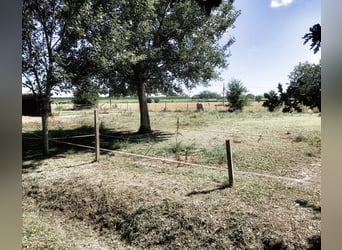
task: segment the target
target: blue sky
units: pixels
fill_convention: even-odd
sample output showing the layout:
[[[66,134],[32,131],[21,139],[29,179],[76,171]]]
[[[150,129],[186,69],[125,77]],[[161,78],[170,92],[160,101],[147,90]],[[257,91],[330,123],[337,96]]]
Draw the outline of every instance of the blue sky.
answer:
[[[242,81],[243,85],[247,87],[249,93],[260,95],[271,90],[276,90],[278,83],[287,84],[289,73],[301,62],[319,63],[321,55],[321,53],[314,54],[310,48],[309,44],[303,45],[304,40],[302,38],[304,34],[309,32],[309,28],[317,23],[321,23],[321,0],[235,0],[234,4],[236,9],[241,10],[241,14],[235,23],[235,28],[229,31],[227,35],[224,39],[231,35],[235,37],[236,42],[229,48],[231,55],[228,59],[229,65],[226,69],[221,69],[221,79],[217,81],[212,81],[209,87],[200,86],[190,91],[184,91],[188,94],[192,96],[204,90],[209,90],[222,94],[223,84],[226,86],[231,79],[237,79]]]
[[[235,0],[235,8],[241,10],[241,14],[235,23],[235,28],[227,33],[235,37],[236,41],[230,48],[231,55],[228,60],[229,64],[228,68],[220,71],[222,80],[211,82],[211,86],[206,88],[202,87],[198,87],[187,93],[191,95],[197,94],[201,91],[206,90],[222,93],[223,84],[227,85],[228,82],[233,78],[241,80],[244,86],[246,86],[250,93],[257,94],[262,94],[272,89],[276,90],[278,83],[284,84],[288,82],[288,75],[299,62],[319,63],[321,55],[320,52],[314,54],[308,43],[304,46],[302,37],[309,32],[309,28],[317,23],[321,23],[321,5],[320,0]]]

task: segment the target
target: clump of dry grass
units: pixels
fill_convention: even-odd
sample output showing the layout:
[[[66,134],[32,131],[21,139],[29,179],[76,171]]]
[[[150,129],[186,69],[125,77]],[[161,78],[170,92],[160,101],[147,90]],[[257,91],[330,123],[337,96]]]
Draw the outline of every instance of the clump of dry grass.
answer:
[[[185,248],[192,249],[196,248],[217,249],[224,249],[229,246],[242,248],[250,245],[263,246],[262,240],[256,238],[254,234],[258,232],[258,228],[254,226],[248,215],[241,216],[243,214],[230,215],[219,224],[199,210],[196,206],[191,208],[184,204],[167,200],[163,200],[157,203],[139,207],[134,210],[130,204],[135,202],[136,196],[131,198],[130,202],[122,198],[110,196],[99,188],[89,187],[84,186],[82,190],[73,189],[72,183],[63,183],[63,185],[58,185],[54,183],[53,188],[51,187],[41,192],[28,192],[27,194],[35,199],[40,205],[40,209],[61,212],[68,218],[85,222],[94,228],[99,233],[110,237],[114,234],[119,235],[121,240],[131,245],[143,248],[157,248],[166,249]],[[41,223],[45,228],[38,229],[46,234],[51,232],[51,228],[45,224]],[[57,242],[61,236],[51,234]],[[50,247],[56,246],[60,243],[52,241]],[[33,231],[32,234],[39,239],[37,232]]]
[[[23,178],[24,201],[32,200],[43,214],[53,214],[70,223],[83,223],[95,233],[95,239],[101,243],[103,237],[113,242],[119,240],[122,246],[153,249],[279,249],[305,249],[310,245],[306,242],[319,234],[320,213],[310,207],[319,207],[319,192],[315,189],[290,185],[267,180],[260,180],[249,177],[238,177],[234,189],[222,189],[217,182],[221,178],[218,173],[198,169],[176,168],[165,166],[154,167],[135,164],[118,156],[102,159],[101,164],[90,163],[91,154],[74,154],[64,159],[43,160],[41,167],[28,171]],[[27,245],[38,240],[37,233],[32,227],[32,221],[23,218],[29,226],[25,235]],[[64,238],[64,233],[51,233],[51,228],[47,227],[43,217],[41,230],[45,235],[52,234],[56,239],[55,247],[60,244],[58,239]],[[296,203],[299,198],[307,202]],[[23,210],[27,210],[26,204]]]

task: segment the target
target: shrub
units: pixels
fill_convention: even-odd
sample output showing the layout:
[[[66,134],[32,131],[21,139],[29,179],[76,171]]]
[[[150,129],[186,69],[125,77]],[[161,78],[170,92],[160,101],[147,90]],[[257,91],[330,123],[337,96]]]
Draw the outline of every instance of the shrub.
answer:
[[[89,105],[95,105],[99,97],[98,91],[98,87],[95,85],[91,83],[84,83],[80,85],[74,90],[74,92],[73,103],[76,104]]]
[[[227,98],[227,99],[229,103],[229,110],[233,111],[238,110],[242,110],[242,109],[247,103],[247,98],[245,95],[246,92],[247,94],[247,89],[242,83],[240,80],[233,79],[228,83]]]
[[[258,103],[262,101],[263,97],[262,95],[259,95],[255,96],[255,101],[259,102]]]
[[[272,90],[267,93],[264,93],[264,98],[267,99],[263,102],[262,106],[265,107],[267,107],[270,112],[272,112],[278,109],[282,104],[281,98],[280,98],[274,90]]]

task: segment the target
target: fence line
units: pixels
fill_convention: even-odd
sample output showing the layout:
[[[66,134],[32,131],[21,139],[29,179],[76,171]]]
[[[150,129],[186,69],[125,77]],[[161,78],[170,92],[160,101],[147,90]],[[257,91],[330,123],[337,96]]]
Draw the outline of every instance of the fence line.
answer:
[[[24,137],[26,136],[22,137],[23,139],[34,140],[40,140],[43,138],[37,137]]]
[[[93,137],[96,135],[94,134],[88,134],[86,135],[81,135],[73,136],[61,137],[57,137],[51,138],[49,139],[58,140],[63,139],[78,138]]]
[[[205,165],[192,163],[181,161],[173,160],[171,159],[144,155],[121,151],[116,150],[112,150],[103,148],[99,148],[100,151],[110,152],[115,153],[142,158],[153,160],[158,160],[162,162],[176,163],[179,164],[205,168],[209,169],[222,171],[226,171],[226,169],[225,168],[221,168]],[[252,172],[246,171],[235,171],[235,173],[245,175],[252,175],[256,176],[269,178],[273,179],[293,182],[300,183],[305,183],[318,184],[319,182],[307,180],[298,179],[289,177],[277,176],[272,175],[263,173]],[[51,140],[58,143],[60,143],[75,146],[91,149],[95,150],[95,147],[91,146],[87,146],[85,145],[67,142],[62,141],[58,140]]]
[[[131,156],[143,157],[147,158],[150,157],[154,159],[158,159],[162,161],[168,161],[171,163],[177,163],[185,165],[191,165],[209,168],[212,169],[225,170],[224,168],[220,168],[212,166],[193,163],[191,163],[183,161],[179,161],[166,158],[162,158],[155,156],[150,156],[121,151],[102,148],[100,148],[101,151],[112,152],[116,152],[120,154],[133,155]],[[76,138],[79,136],[69,136],[71,137],[50,138],[48,139],[51,141],[67,144],[74,146],[82,147],[90,149],[95,149],[95,147],[74,143],[62,141],[60,141],[61,139]],[[29,137],[23,137],[24,139],[33,140],[38,140],[43,138],[37,135],[33,134],[32,135],[36,137],[35,138]],[[101,134],[99,135],[101,136],[110,137],[119,139],[123,139],[123,138],[112,136]],[[79,137],[89,137],[94,136],[94,134],[91,134],[87,135],[82,135]],[[296,163],[301,164],[307,164],[307,162],[302,162],[296,161]],[[244,173],[254,173],[256,172],[249,172],[239,171],[237,172]],[[258,175],[260,173],[255,173]],[[149,152],[150,150],[146,151]]]
[[[145,155],[127,152],[117,150],[113,150],[102,148],[100,148],[101,151],[108,152],[116,153],[125,155],[137,157],[144,158],[152,160],[159,160],[163,162],[175,163],[185,165],[187,165],[199,167],[204,167],[210,169],[223,170],[221,171],[225,170],[224,168],[220,168],[211,166],[192,163],[181,161],[173,160],[171,159]],[[88,146],[80,144],[67,142],[62,141],[53,139],[50,141],[53,141],[59,143],[86,148],[90,149],[94,149],[96,148],[92,146]]]
[[[228,132],[228,133],[223,131],[209,130],[205,130],[205,132],[210,132],[215,133],[228,135],[233,136],[238,136],[253,137],[272,138],[287,139],[291,139],[287,137],[285,136],[287,135],[281,136],[266,135],[258,134],[254,134],[242,133],[238,131],[239,132]],[[198,129],[202,129],[204,127],[193,127],[191,128],[180,128],[180,130],[191,131]]]
[[[79,138],[92,137],[95,135],[93,134],[88,134],[86,135],[81,135],[73,136],[59,137],[55,137],[49,138],[49,140],[53,140],[68,139]],[[31,135],[35,136],[35,138],[31,137],[24,137],[22,138],[29,139],[33,139],[31,140],[37,139],[35,140],[41,139],[43,138],[37,135],[33,134]]]
[[[270,138],[274,139],[276,138],[285,140],[288,139],[292,139],[290,135],[295,136],[295,134],[285,134],[282,136],[267,135],[259,134],[254,134],[246,133],[238,131],[234,132],[230,130],[234,130],[233,129],[229,129],[230,131],[225,133],[224,128],[221,130],[205,130],[205,132],[210,132],[219,134],[223,134],[227,136],[234,137],[240,137],[251,138],[256,137],[258,142],[262,139]],[[188,131],[199,130],[204,128],[202,127],[198,127],[194,126],[190,128],[180,126],[179,130]],[[104,136],[121,139],[117,137],[109,135],[102,134],[100,135]],[[90,116],[91,112],[89,109],[89,114]],[[80,116],[82,115],[78,115],[76,116]],[[176,133],[171,133],[174,134]]]
[[[31,132],[33,131],[25,131],[27,132],[24,131],[22,132],[29,133],[33,136],[37,138],[41,139],[42,137],[33,133]]]
[[[212,166],[193,163],[188,162],[184,161],[176,160],[154,156],[146,155],[148,152],[144,155],[116,150],[112,150],[98,147],[100,151],[110,152],[129,156],[161,161],[162,162],[174,163],[178,164],[204,168],[217,170],[222,171],[226,171],[226,168],[220,168]],[[267,135],[255,134],[242,133],[239,131],[231,131],[235,129],[231,129],[228,133],[224,131],[206,130],[206,132],[210,132],[214,133],[223,134],[234,137],[238,136],[251,137],[258,137],[258,144],[261,139],[266,138],[271,138],[292,139],[285,136],[271,136]],[[298,179],[287,177],[280,176],[276,176],[264,173],[249,172],[243,171],[235,171],[236,173],[246,175],[251,175],[288,181],[304,183],[317,183],[319,182]],[[64,137],[56,138],[50,138],[49,140],[53,141],[53,142],[65,144],[73,146],[81,147],[94,150],[96,147],[74,143],[62,141],[62,140],[70,138],[77,138],[92,137],[96,134],[88,134],[86,135],[80,135]],[[171,134],[179,135],[179,130],[187,131],[196,129],[196,127],[188,128],[181,128],[177,127],[177,132]],[[117,136],[113,136],[104,134],[101,134],[101,136],[114,138],[119,139],[124,139]],[[41,138],[39,135],[31,134],[37,138],[25,138],[28,139],[34,139]]]
[[[227,136],[234,137],[245,137],[249,138],[256,137],[258,143],[261,140],[267,138],[271,138],[287,139],[291,139],[284,136],[283,137],[279,136],[272,136],[257,134],[249,134],[241,133],[237,134],[231,133],[227,133],[220,131],[211,131],[205,130],[205,132],[211,132],[216,133],[223,134]],[[114,136],[102,133],[101,132],[101,136],[112,138],[120,139],[124,139],[118,136]],[[195,129],[197,128],[190,129],[186,129],[180,128],[179,131],[190,131]],[[170,134],[175,135],[178,133],[176,132],[167,132]],[[180,132],[177,134],[181,134]]]
[[[63,137],[53,137],[49,139],[54,139],[58,140],[63,139],[78,138],[91,137],[96,135],[94,134],[88,134],[84,135],[69,136]],[[262,139],[265,137],[274,138],[278,138],[274,136],[256,135],[256,134],[254,135],[248,135],[245,137],[258,137],[258,139]],[[112,138],[119,139],[125,139],[119,136],[114,136],[107,134],[103,133],[99,136]],[[235,136],[240,136],[241,134],[238,135],[230,133],[226,133],[221,131],[207,131],[210,132],[215,132],[223,134],[234,137]],[[33,134],[31,135],[36,136],[37,140],[39,138],[42,138],[37,135]],[[287,139],[289,138],[280,137],[279,138],[283,139]],[[172,133],[168,133],[176,135],[176,132]],[[26,131],[26,133],[30,133],[30,131]],[[187,130],[187,129],[179,129],[182,130]],[[245,135],[247,134],[243,134],[241,135]],[[30,139],[28,138],[26,137],[26,139]]]
[[[95,147],[91,146],[90,146],[79,144],[67,142],[54,139],[51,139],[49,140],[55,142],[69,145],[74,146],[76,146],[89,149],[95,149]]]
[[[117,139],[124,140],[125,138],[119,136],[115,136],[103,133],[101,133],[100,136],[105,137]]]

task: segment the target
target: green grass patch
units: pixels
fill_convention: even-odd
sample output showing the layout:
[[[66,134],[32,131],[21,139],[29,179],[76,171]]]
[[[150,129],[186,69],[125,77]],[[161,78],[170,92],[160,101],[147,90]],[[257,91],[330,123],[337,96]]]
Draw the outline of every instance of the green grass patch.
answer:
[[[224,145],[214,145],[214,146],[207,148],[202,148],[200,151],[200,155],[201,159],[200,162],[207,164],[221,165],[225,163],[226,163],[227,159],[226,154],[226,150]]]
[[[168,157],[166,156],[171,156],[177,154],[177,153],[183,155],[189,154],[189,155],[196,149],[196,145],[194,144],[186,144],[182,142],[176,143],[173,145],[169,145],[162,148],[157,152],[157,155],[163,156]]]

